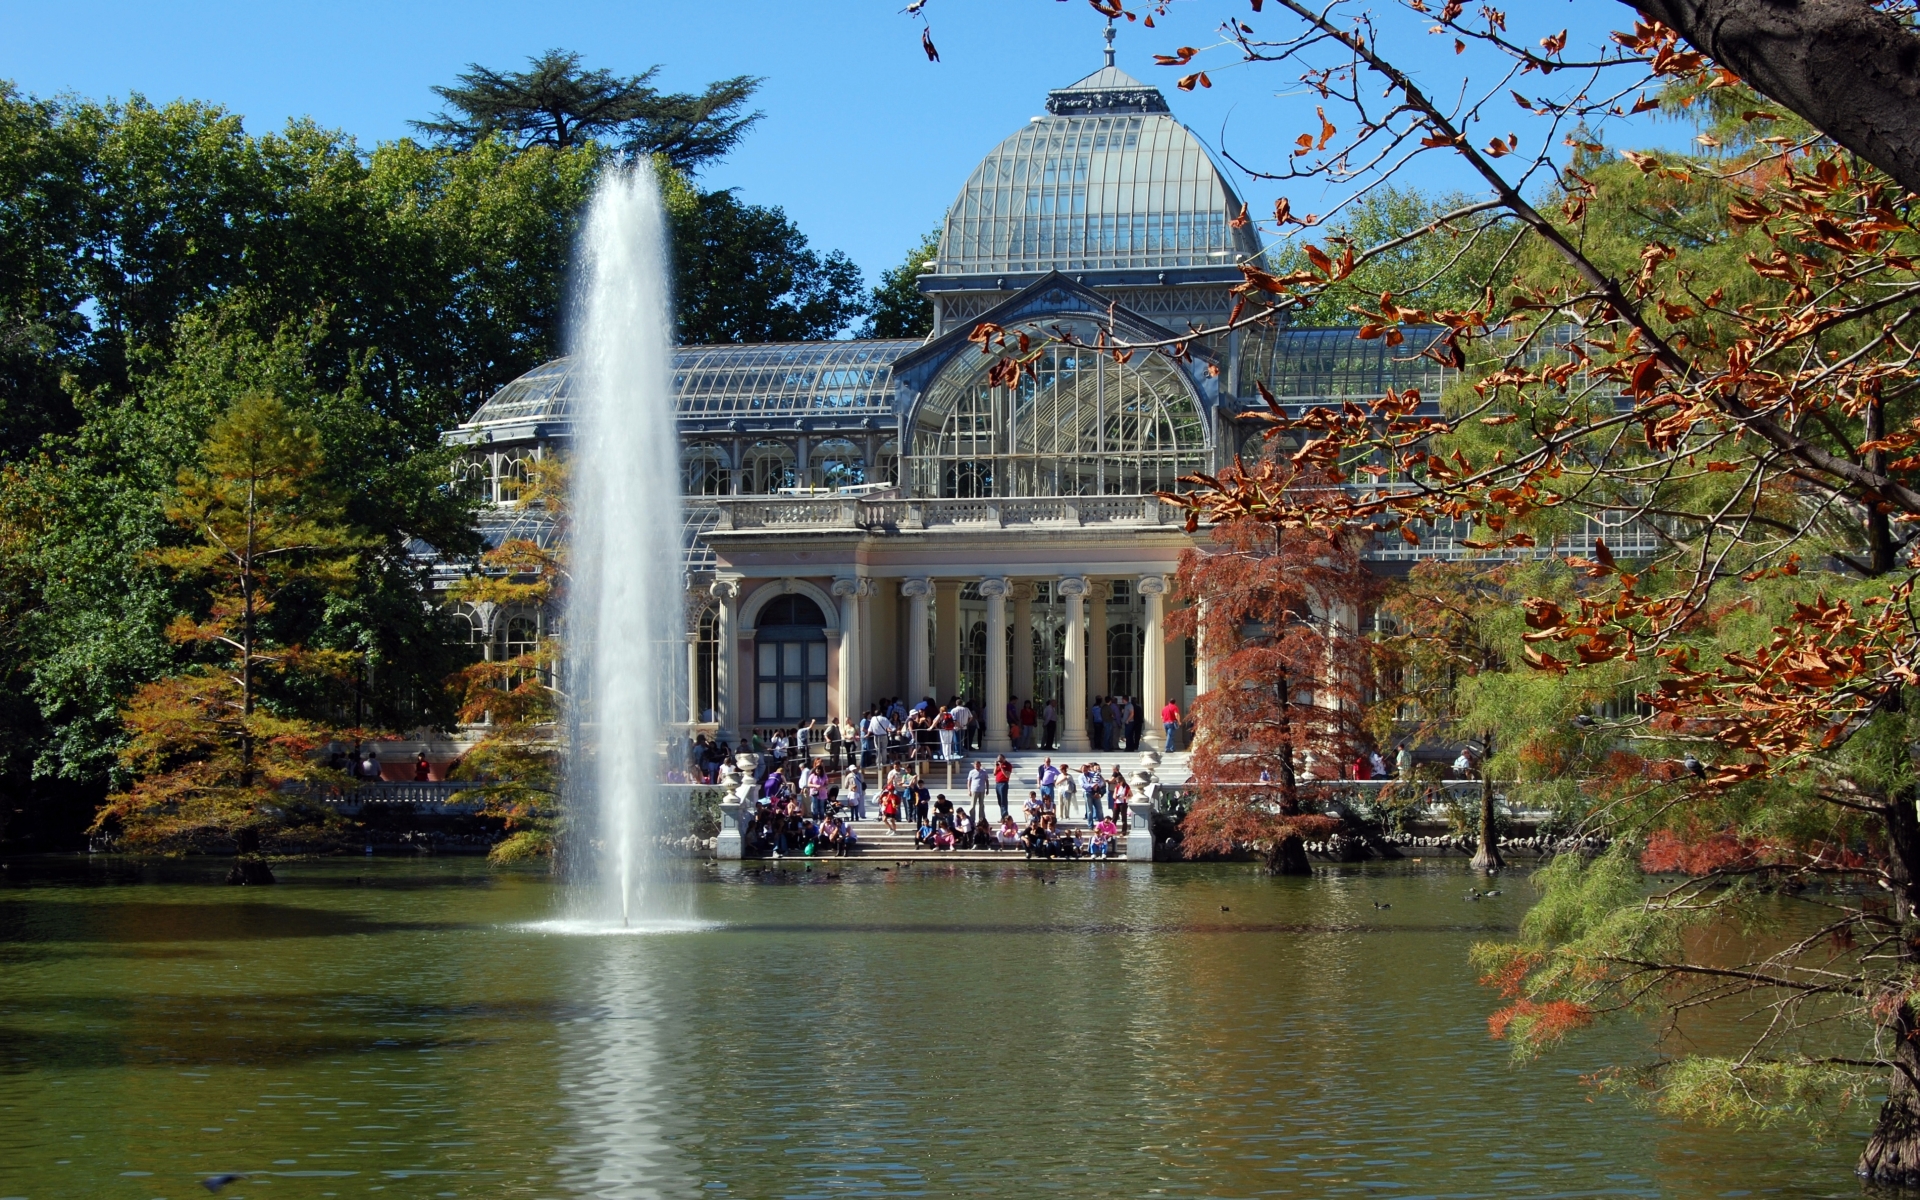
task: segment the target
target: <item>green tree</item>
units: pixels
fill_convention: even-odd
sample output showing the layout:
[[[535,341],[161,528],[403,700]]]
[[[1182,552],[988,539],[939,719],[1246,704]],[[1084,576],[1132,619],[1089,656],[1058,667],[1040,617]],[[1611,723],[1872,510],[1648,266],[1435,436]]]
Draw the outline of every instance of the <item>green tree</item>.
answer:
[[[880,284],[872,289],[867,320],[858,335],[865,338],[911,338],[928,336],[933,329],[933,308],[931,299],[918,289],[918,277],[926,271],[937,255],[941,229],[930,231],[911,251],[903,263],[882,273]]]
[[[780,208],[741,203],[729,190],[670,197],[678,339],[683,344],[820,340],[835,337],[867,309],[860,270],[841,251],[817,252]]]
[[[1406,299],[1406,303],[1436,310],[1469,307],[1479,300],[1482,282],[1519,230],[1497,213],[1473,212],[1474,201],[1460,193],[1432,196],[1418,190],[1384,185],[1367,193],[1327,224],[1294,229],[1298,235],[1269,254],[1278,275],[1309,267],[1302,238],[1342,242],[1358,247],[1391,247],[1371,257],[1350,275],[1322,290],[1294,313],[1295,324],[1332,326],[1361,324],[1364,318],[1354,311],[1357,305],[1372,305],[1383,291]]]
[[[244,857],[259,852],[264,838],[294,827],[325,826],[328,819],[304,791],[336,781],[315,755],[333,736],[324,701],[351,667],[351,656],[283,640],[273,619],[279,609],[352,590],[357,557],[372,541],[346,524],[343,507],[324,485],[320,437],[276,397],[254,394],[242,398],[213,426],[197,468],[183,471],[166,505],[166,518],[187,540],[152,553],[157,567],[181,580],[198,603],[172,620],[166,635],[194,659],[186,669],[139,688],[124,716],[130,737],[120,757],[133,782],[99,811],[93,828],[115,833],[132,845],[183,848],[226,842]],[[271,874],[245,864],[235,868],[241,881],[271,880]]]
[[[621,77],[604,70],[586,70],[578,53],[554,49],[530,60],[527,72],[499,72],[472,63],[455,86],[436,86],[433,90],[455,110],[413,125],[422,132],[465,148],[500,134],[520,146],[580,147],[595,139],[640,156],[663,155],[679,170],[693,172],[728,153],[764,114],[742,111],[762,81],[745,75],[712,82],[700,93],[662,93],[650,83],[660,68],[656,65],[636,76]]]

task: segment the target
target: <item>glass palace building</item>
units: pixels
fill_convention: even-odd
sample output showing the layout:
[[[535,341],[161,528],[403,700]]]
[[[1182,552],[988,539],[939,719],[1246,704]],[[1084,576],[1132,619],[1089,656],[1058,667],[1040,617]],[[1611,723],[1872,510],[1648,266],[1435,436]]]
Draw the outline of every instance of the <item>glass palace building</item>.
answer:
[[[1194,537],[1155,492],[1179,490],[1181,476],[1220,469],[1259,437],[1243,414],[1263,409],[1258,383],[1294,409],[1413,386],[1438,399],[1441,369],[1340,329],[1249,330],[1193,345],[1190,362],[1147,351],[1123,361],[1057,342],[1013,388],[988,381],[992,359],[967,339],[978,323],[1152,342],[1228,319],[1241,263],[1261,256],[1252,227],[1232,227],[1243,201],[1205,146],[1171,114],[1164,95],[1110,65],[1046,97],[1045,112],[1001,141],[970,171],[947,214],[936,260],[918,282],[936,314],[928,339],[680,347],[674,365],[683,485],[688,500],[688,722],[723,737],[858,714],[881,698],[965,697],[986,715],[986,747],[1004,747],[1006,698],[1063,701],[1066,749],[1083,746],[1086,702],[1096,695],[1129,695],[1154,714],[1168,696],[1186,702],[1207,685],[1205,662],[1162,637],[1171,573]],[[570,365],[561,359],[509,383],[448,437],[495,506],[485,531],[496,539],[537,518],[514,505],[532,462],[565,449],[570,423]],[[474,638],[490,656],[520,653],[545,631],[545,613],[469,610]],[[1379,549],[1383,561],[1449,552],[1447,537]]]

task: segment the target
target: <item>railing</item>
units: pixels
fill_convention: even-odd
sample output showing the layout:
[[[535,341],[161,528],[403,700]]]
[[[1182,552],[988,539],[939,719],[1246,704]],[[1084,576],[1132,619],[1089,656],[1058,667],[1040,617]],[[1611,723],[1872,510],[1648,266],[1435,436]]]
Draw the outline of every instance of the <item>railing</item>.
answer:
[[[1179,528],[1185,524],[1182,512],[1152,496],[1102,496],[910,499],[814,498],[775,497],[719,497],[714,532],[753,530],[789,531],[812,530],[890,534],[936,529],[979,529],[1048,527]],[[1410,543],[1395,530],[1378,535],[1364,557],[1378,561],[1413,561],[1487,556],[1506,559],[1591,554],[1595,538],[1604,538],[1611,551],[1622,556],[1642,557],[1658,553],[1664,546],[1658,530],[1645,521],[1609,514],[1587,519],[1581,529],[1537,547],[1481,551],[1465,544],[1472,532],[1468,522],[1410,523],[1419,541]]]
[[[715,501],[720,513],[716,530],[798,530],[805,529],[889,532],[947,527],[1107,526],[1160,527],[1178,524],[1155,497],[1121,496],[1083,496],[1075,497],[950,498],[865,500],[856,498],[805,500],[779,497],[759,498],[728,497]]]

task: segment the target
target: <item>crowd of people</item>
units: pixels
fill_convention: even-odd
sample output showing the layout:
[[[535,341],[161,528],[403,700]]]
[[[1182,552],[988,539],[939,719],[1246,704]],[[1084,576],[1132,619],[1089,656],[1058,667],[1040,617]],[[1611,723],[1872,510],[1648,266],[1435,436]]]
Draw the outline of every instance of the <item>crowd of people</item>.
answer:
[[[839,771],[855,763],[884,771],[891,763],[957,762],[980,747],[985,722],[958,696],[941,706],[929,698],[910,706],[896,696],[867,709],[856,722],[831,716],[824,724],[815,720],[762,737],[758,731],[750,734],[743,749],[783,765],[791,758],[821,759],[829,770]],[[1114,753],[1140,750],[1145,715],[1130,697],[1116,695],[1094,698],[1088,709],[1089,740],[1093,750]],[[1009,738],[1014,749],[1047,750],[1060,748],[1061,716],[1055,701],[1009,699],[1006,712]],[[714,784],[733,754],[731,746],[701,733],[689,744],[687,764],[674,770],[673,781]],[[1165,753],[1176,751],[1183,724],[1177,704],[1169,701],[1161,711]]]
[[[1108,774],[1098,762],[1088,762],[1076,769],[1047,757],[1035,774],[1035,785],[1017,818],[1012,806],[1013,765],[1003,753],[992,762],[976,759],[967,765],[964,802],[956,804],[943,793],[931,793],[923,766],[902,758],[879,769],[873,813],[889,832],[911,831],[915,847],[937,850],[1023,850],[1030,857],[1108,856],[1120,853],[1128,826],[1132,789],[1117,763]],[[824,755],[812,758],[797,757],[775,737],[754,759],[751,811],[742,814],[743,851],[750,856],[824,856],[854,854],[860,842],[856,823],[869,819],[868,769],[853,757],[840,766]],[[1062,820],[1077,793],[1086,832],[1066,826]]]

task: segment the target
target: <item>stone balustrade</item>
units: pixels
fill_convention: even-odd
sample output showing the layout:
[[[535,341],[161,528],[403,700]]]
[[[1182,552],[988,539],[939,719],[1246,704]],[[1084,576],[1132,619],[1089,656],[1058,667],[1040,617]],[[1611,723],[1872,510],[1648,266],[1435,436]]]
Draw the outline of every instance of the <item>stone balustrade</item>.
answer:
[[[1152,528],[1178,526],[1183,522],[1177,512],[1154,497],[1126,496],[1085,496],[1053,498],[862,499],[850,498],[732,497],[710,501],[719,512],[715,532],[754,530],[839,530],[875,533],[913,532],[941,528],[1073,527],[1087,526]]]

